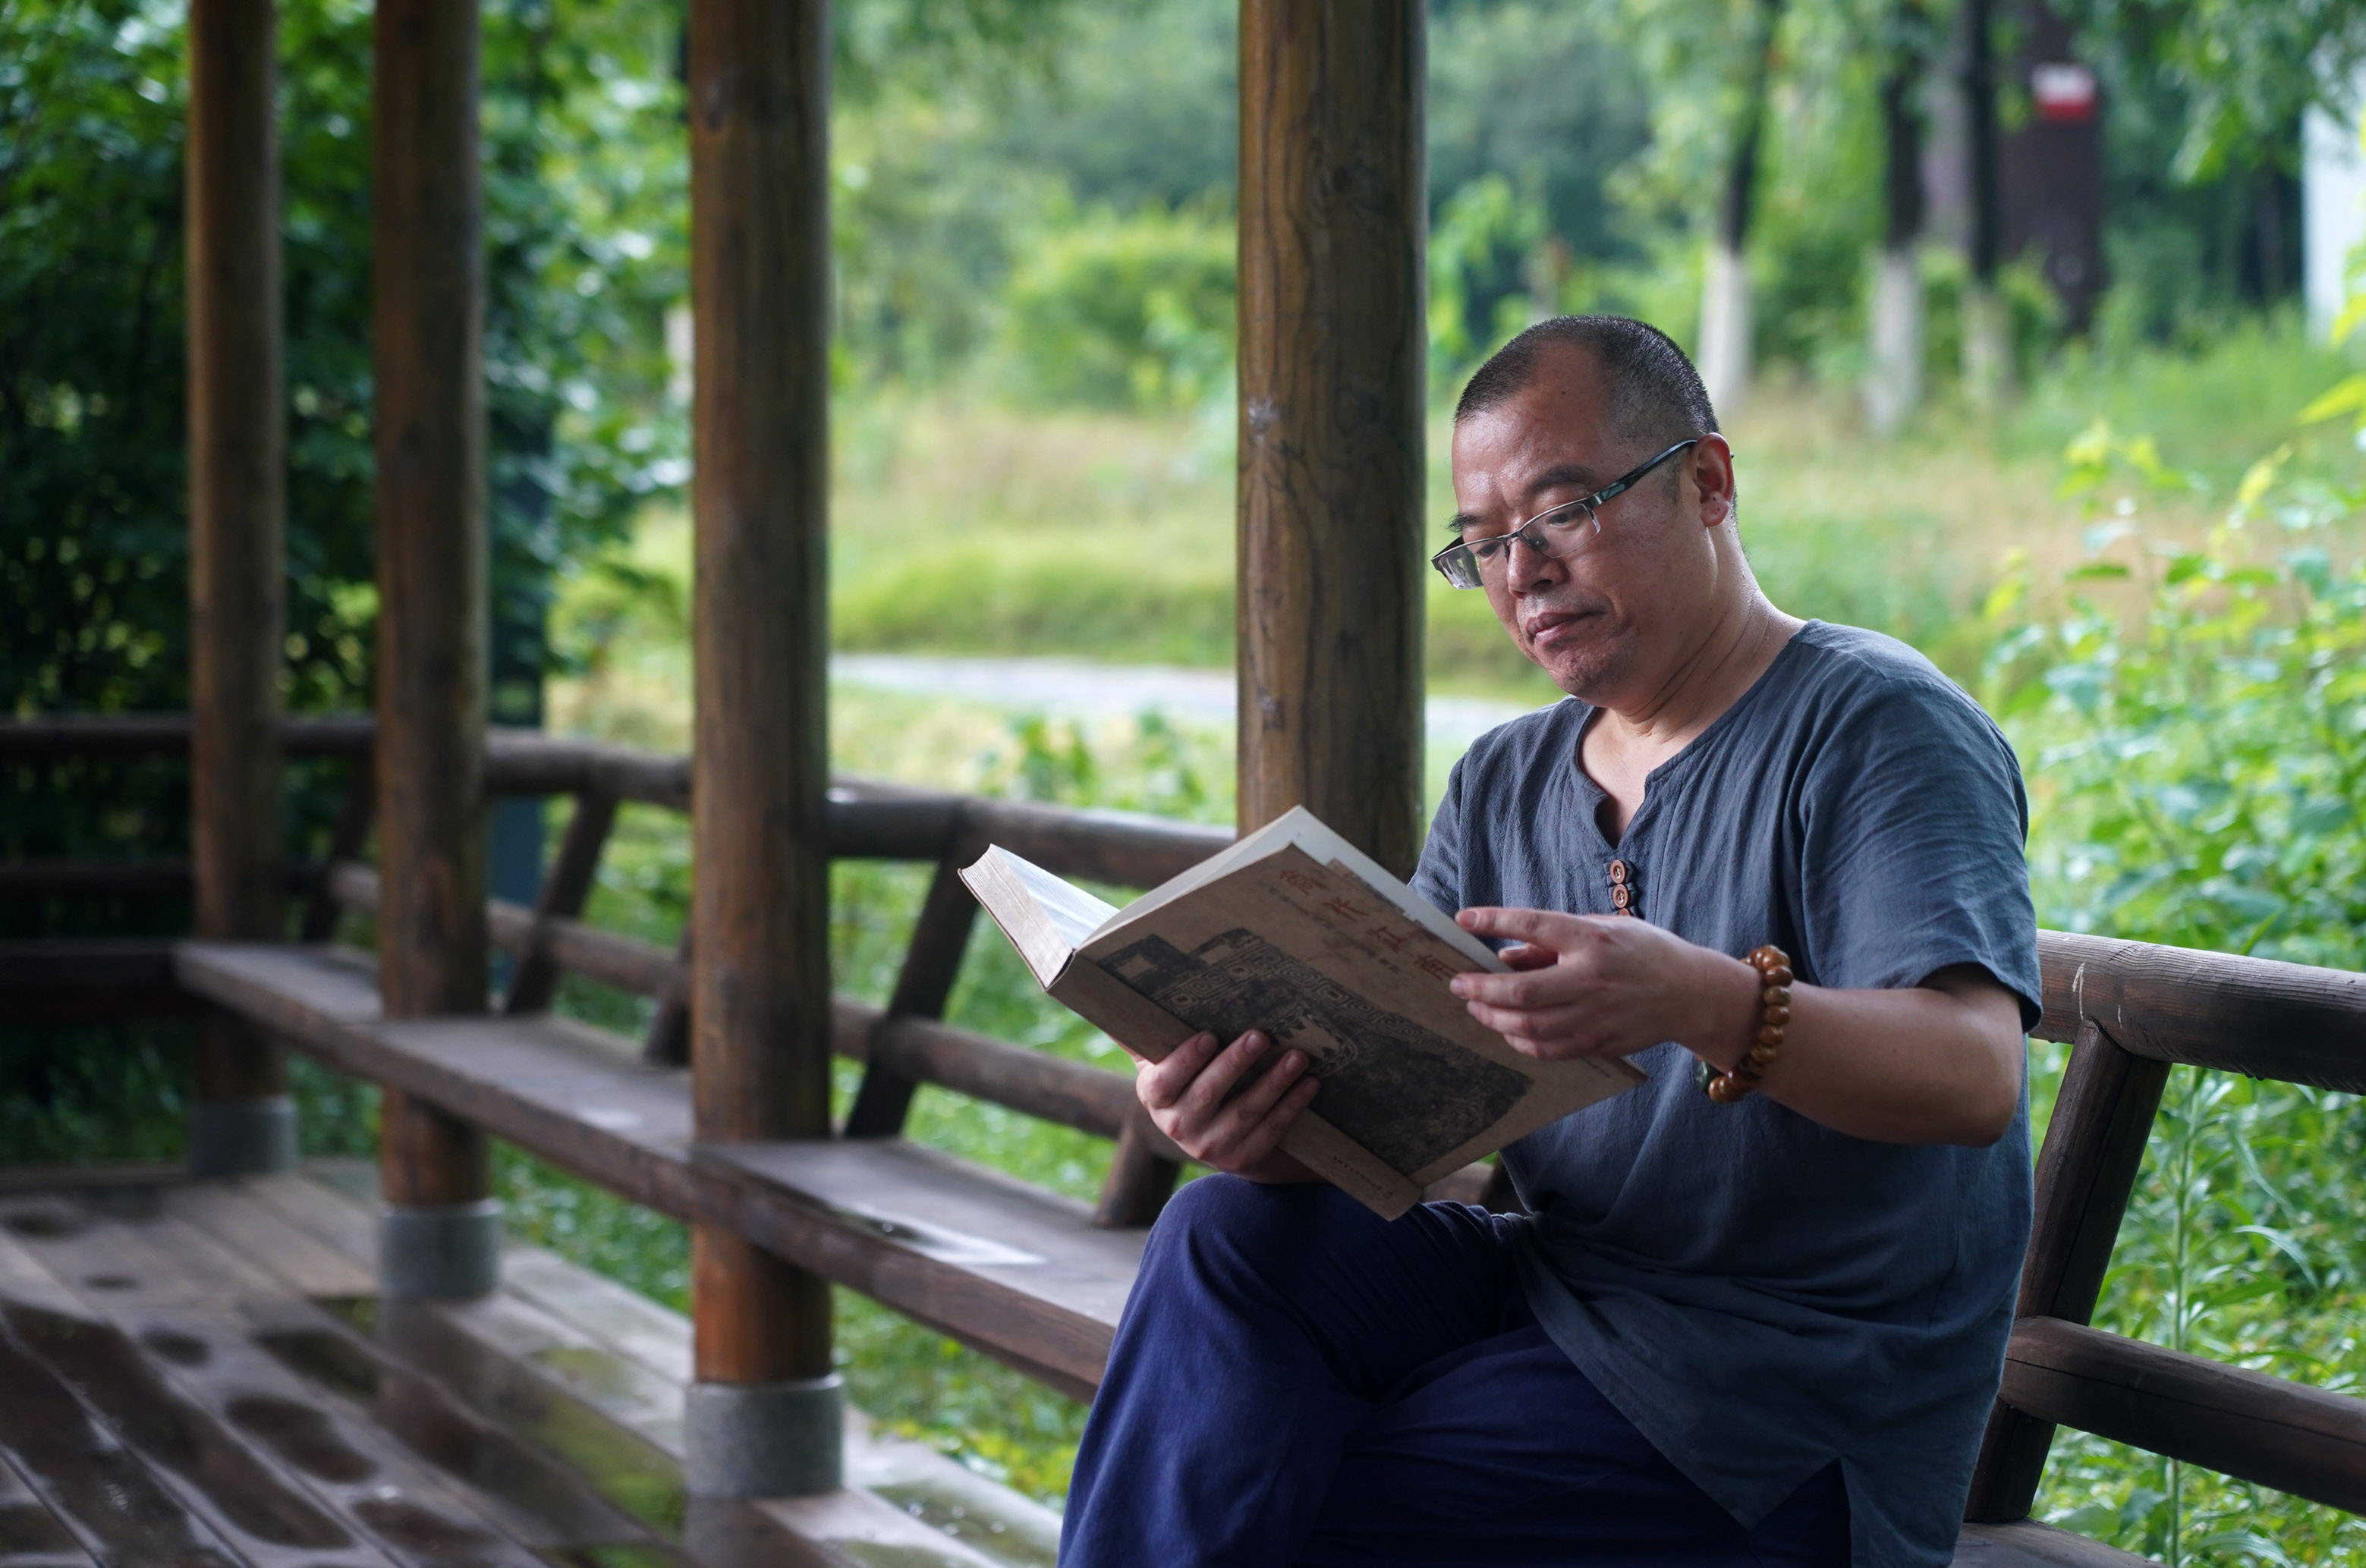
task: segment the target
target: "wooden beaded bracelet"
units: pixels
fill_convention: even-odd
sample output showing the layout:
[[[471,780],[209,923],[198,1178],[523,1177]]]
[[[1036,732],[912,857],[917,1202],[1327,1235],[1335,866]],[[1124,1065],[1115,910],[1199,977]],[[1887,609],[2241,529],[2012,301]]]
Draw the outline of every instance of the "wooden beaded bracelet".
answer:
[[[1790,1014],[1790,987],[1794,978],[1786,953],[1771,944],[1755,948],[1745,959],[1757,970],[1761,984],[1759,1019],[1752,1044],[1731,1070],[1715,1071],[1704,1061],[1704,1087],[1709,1098],[1718,1104],[1737,1103],[1755,1090],[1784,1043]]]

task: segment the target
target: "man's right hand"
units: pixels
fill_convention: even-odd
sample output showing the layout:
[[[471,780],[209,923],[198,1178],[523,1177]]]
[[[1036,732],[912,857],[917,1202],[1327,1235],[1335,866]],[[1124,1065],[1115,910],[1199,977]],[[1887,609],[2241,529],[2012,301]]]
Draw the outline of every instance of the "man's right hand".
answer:
[[[1280,1140],[1319,1090],[1319,1081],[1305,1075],[1309,1058],[1293,1048],[1266,1065],[1271,1043],[1262,1032],[1252,1031],[1222,1048],[1212,1033],[1197,1034],[1158,1062],[1136,1059],[1136,1093],[1159,1129],[1191,1159],[1219,1170],[1268,1182],[1309,1180],[1299,1162],[1279,1151]]]

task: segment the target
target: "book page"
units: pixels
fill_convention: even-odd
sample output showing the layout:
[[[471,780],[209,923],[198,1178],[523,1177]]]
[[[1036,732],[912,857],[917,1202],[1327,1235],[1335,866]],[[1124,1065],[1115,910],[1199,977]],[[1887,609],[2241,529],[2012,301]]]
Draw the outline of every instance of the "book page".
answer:
[[[1078,948],[1083,958],[1186,1024],[1228,1039],[1256,1027],[1282,1047],[1305,1051],[1323,1087],[1312,1108],[1395,1170],[1423,1183],[1572,1110],[1641,1081],[1625,1062],[1538,1063],[1514,1051],[1500,1036],[1478,1024],[1448,986],[1455,974],[1502,963],[1449,922],[1450,937],[1358,876],[1288,841],[1177,898],[1139,902]]]
[[[1103,930],[1143,917],[1239,868],[1263,859],[1285,846],[1296,846],[1315,860],[1331,864],[1363,885],[1367,894],[1384,900],[1470,959],[1465,968],[1501,970],[1504,966],[1485,943],[1458,927],[1449,912],[1441,912],[1301,805],[1116,912]]]
[[[1027,860],[997,846],[990,846],[977,862],[961,871],[963,880],[1012,941],[1040,982],[1048,989],[1065,966],[1073,951],[1118,912],[1113,906]]]

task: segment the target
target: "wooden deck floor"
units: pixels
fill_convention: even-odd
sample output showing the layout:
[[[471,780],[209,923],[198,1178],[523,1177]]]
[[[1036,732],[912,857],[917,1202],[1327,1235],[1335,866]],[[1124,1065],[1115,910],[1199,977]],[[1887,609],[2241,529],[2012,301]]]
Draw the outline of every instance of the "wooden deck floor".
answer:
[[[273,1568],[659,1568],[663,1565],[833,1564],[847,1568],[1017,1568],[1052,1562],[1055,1518],[920,1446],[874,1437],[859,1416],[850,1421],[847,1490],[819,1499],[741,1505],[689,1502],[681,1490],[681,1406],[690,1361],[684,1319],[546,1252],[512,1248],[497,1296],[459,1305],[381,1303],[373,1293],[367,1167],[349,1165],[236,1183],[11,1177],[0,1190],[0,1568],[101,1564]]]

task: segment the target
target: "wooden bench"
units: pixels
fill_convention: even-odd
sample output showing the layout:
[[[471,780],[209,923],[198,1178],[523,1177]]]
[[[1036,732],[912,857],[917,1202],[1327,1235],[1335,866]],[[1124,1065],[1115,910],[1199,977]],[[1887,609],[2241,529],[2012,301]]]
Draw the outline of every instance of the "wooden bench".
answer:
[[[580,917],[617,801],[682,807],[688,775],[681,760],[506,736],[492,749],[495,789],[574,796],[576,810],[535,908],[494,904],[493,938],[515,960],[507,994],[491,1015],[382,1023],[367,956],[346,948],[182,942],[170,955],[175,983],[349,1073],[405,1091],[638,1204],[726,1227],[1081,1398],[1096,1386],[1147,1224],[1174,1181],[1177,1156],[1138,1113],[1126,1077],[994,1041],[941,1022],[975,913],[951,871],[992,839],[1066,875],[1140,887],[1156,883],[1230,841],[1225,830],[850,783],[834,792],[830,827],[835,855],[932,862],[936,869],[888,1007],[838,1001],[835,1048],[866,1066],[843,1137],[826,1141],[693,1148],[680,1015],[682,955],[588,925]],[[2180,1064],[2366,1092],[2366,976],[2050,932],[2041,935],[2045,1010],[2035,1035],[2073,1047],[2038,1162],[2036,1217],[2002,1389],[1980,1458],[1959,1563],[2104,1564],[2135,1559],[2026,1518],[2055,1424],[2066,1424],[2335,1506],[2366,1512],[2366,1403],[2141,1343],[2088,1327],[2169,1070]],[[915,1085],[930,1082],[1116,1140],[1110,1182],[1089,1208],[898,1137]],[[659,1001],[656,1023],[639,1044],[541,1012],[562,969]],[[369,868],[340,858],[322,876],[310,929],[324,935],[337,908],[367,913],[377,894]],[[1456,1196],[1481,1197],[1476,1170],[1461,1177]],[[0,954],[0,978],[25,968]]]

